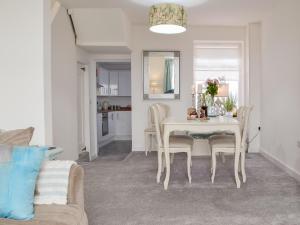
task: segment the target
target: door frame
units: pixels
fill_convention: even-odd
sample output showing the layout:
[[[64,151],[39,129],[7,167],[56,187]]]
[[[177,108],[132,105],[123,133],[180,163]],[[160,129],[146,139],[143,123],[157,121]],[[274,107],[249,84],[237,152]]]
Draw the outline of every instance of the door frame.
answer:
[[[98,156],[98,148],[97,127],[97,100],[96,77],[96,73],[97,63],[112,62],[128,62],[132,63],[130,54],[125,54],[127,55],[96,55],[90,62],[90,69],[91,67],[90,76],[90,129],[91,143],[90,160],[95,160]]]

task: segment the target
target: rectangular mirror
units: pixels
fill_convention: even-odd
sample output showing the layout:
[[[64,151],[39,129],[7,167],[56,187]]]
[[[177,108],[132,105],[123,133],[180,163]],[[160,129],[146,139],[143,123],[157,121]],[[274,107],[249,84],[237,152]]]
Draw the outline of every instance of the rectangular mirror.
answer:
[[[144,94],[144,99],[180,99],[180,51],[143,51],[143,62]]]

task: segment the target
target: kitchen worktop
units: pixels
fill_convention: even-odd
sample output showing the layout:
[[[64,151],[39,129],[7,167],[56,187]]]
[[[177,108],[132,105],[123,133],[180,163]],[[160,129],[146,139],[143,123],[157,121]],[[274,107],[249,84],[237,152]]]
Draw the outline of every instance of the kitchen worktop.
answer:
[[[122,109],[114,110],[98,110],[98,113],[113,112],[118,112],[127,111],[131,111],[131,108],[120,108]]]

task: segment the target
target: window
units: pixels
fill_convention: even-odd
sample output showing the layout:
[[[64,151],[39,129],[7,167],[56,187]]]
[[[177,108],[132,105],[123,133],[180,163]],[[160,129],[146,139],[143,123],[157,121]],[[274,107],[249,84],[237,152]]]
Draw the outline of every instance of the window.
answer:
[[[224,79],[224,81],[229,87],[229,94],[235,97],[238,105],[242,100],[241,90],[240,90],[242,61],[242,51],[240,43],[211,43],[197,42],[197,40],[194,44],[194,81],[195,87],[198,87],[198,84],[204,84],[208,78],[213,79]]]

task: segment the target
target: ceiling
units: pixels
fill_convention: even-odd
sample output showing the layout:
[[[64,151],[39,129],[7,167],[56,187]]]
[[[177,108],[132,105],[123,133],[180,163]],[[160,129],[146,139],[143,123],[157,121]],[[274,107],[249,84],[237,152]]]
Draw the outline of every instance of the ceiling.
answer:
[[[245,25],[251,22],[257,22],[261,20],[264,15],[272,9],[278,0],[170,0],[105,0],[60,0],[63,5],[68,9],[73,8],[122,8],[128,16],[132,24],[148,24],[148,12],[149,8],[152,4],[170,2],[181,4],[186,7],[188,14],[188,25],[229,25],[236,26]]]

